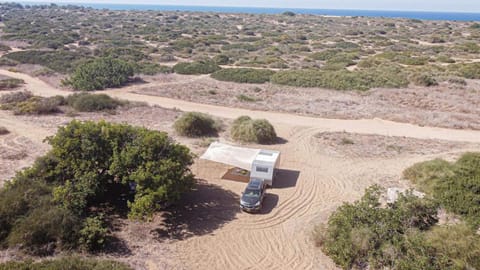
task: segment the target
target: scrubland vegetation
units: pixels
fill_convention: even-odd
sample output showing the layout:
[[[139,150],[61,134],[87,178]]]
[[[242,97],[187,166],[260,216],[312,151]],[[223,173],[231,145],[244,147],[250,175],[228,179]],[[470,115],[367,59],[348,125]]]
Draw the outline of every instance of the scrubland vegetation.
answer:
[[[316,226],[314,233],[314,238],[318,246],[340,266],[344,269],[454,269],[478,269],[480,265],[480,236],[476,232],[480,224],[480,211],[477,202],[480,195],[478,191],[480,187],[480,153],[466,153],[453,164],[439,159],[416,164],[404,171],[404,176],[426,193],[426,198],[419,198],[410,193],[403,195],[395,202],[382,206],[379,198],[386,191],[377,186],[370,187],[359,201],[352,203],[346,203],[336,210],[329,219],[327,224]],[[441,207],[462,218],[459,222],[447,224],[439,224],[438,211]]]
[[[19,79],[9,78],[8,79],[4,79],[0,80],[0,91],[3,90],[8,90],[19,87],[20,86],[25,83],[24,82],[24,81]]]
[[[67,257],[59,259],[52,260],[48,260],[40,262],[26,261],[28,262],[9,262],[0,264],[0,270],[63,270],[67,269],[72,270],[128,270],[133,269],[122,263],[108,260],[92,259],[85,259],[74,257]]]
[[[66,98],[62,96],[46,97],[34,96],[30,91],[24,91],[20,92],[13,92],[0,96],[0,109],[13,111],[14,114],[19,115],[40,115],[61,113],[63,107],[69,107],[79,112],[113,111],[120,106],[126,105],[129,102],[114,99],[107,95],[103,94],[78,93],[67,96]]]
[[[37,255],[50,255],[56,251],[77,249],[91,252],[103,249],[111,237],[111,222],[117,215],[128,215],[129,218],[141,220],[147,219],[164,204],[170,203],[179,199],[182,193],[190,189],[193,184],[193,176],[189,169],[194,159],[188,148],[175,143],[164,133],[126,125],[116,124],[72,121],[71,123],[59,129],[56,135],[47,139],[52,148],[47,154],[37,159],[32,166],[21,171],[0,190],[0,247],[17,247],[27,253]],[[84,265],[93,265],[96,263],[87,261]]]
[[[276,73],[270,70],[248,69],[248,68],[235,69],[223,69],[216,72],[211,75],[212,78],[223,81],[228,81],[240,83],[256,83],[261,84],[270,81],[271,77]]]
[[[122,86],[133,73],[150,75],[173,72],[192,75],[209,74],[216,79],[244,83],[263,83],[267,82],[302,87],[319,87],[342,90],[365,90],[378,87],[391,88],[402,88],[412,84],[425,87],[434,86],[447,78],[456,76],[468,79],[479,79],[478,63],[471,63],[468,59],[476,59],[479,51],[480,29],[470,22],[446,22],[377,18],[330,18],[307,15],[250,15],[230,14],[139,11],[126,12],[97,10],[79,7],[50,5],[25,7],[6,3],[0,6],[0,10],[4,13],[3,39],[29,42],[25,51],[17,51],[8,53],[0,59],[1,65],[13,65],[23,63],[42,65],[56,72],[71,75],[69,82],[76,89],[90,90]],[[103,75],[112,75],[112,70],[120,72],[114,79],[105,81]],[[232,65],[240,68],[220,70],[219,65]],[[269,69],[274,68],[284,70],[274,75]],[[173,68],[166,66],[167,61],[176,63]],[[250,70],[251,66],[267,70]],[[10,48],[3,45],[2,50],[8,52]]]

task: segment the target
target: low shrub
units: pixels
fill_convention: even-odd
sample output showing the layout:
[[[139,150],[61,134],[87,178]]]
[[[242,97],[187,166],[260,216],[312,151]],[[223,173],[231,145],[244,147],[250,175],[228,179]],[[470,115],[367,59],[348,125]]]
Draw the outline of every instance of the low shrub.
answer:
[[[0,265],[0,270],[67,270],[65,269],[74,270],[132,270],[132,268],[123,263],[110,260],[98,259],[91,259],[75,257],[66,257],[61,259],[46,260],[38,262],[29,261],[21,262],[13,261],[2,263]]]
[[[222,69],[211,74],[212,78],[222,81],[227,81],[241,83],[256,83],[260,84],[263,83],[268,82],[275,72],[271,70],[262,69],[240,68],[230,68],[228,69]]]
[[[2,126],[0,126],[0,135],[5,135],[10,133],[10,131],[6,128]]]
[[[105,94],[95,94],[83,93],[74,94],[70,95],[66,98],[66,103],[70,106],[76,110],[80,112],[92,112],[99,111],[114,110],[120,106],[125,104],[125,102],[120,101],[109,96]]]
[[[119,87],[125,84],[134,73],[134,66],[130,63],[122,60],[109,57],[104,58],[100,58],[80,64],[75,70],[73,74],[64,82],[67,84],[72,86],[75,90],[83,90],[87,91],[96,90],[101,90],[112,87]]]
[[[16,92],[5,94],[4,93],[1,97],[0,95],[0,104],[5,104],[21,102],[25,101],[33,97],[33,94],[29,91],[23,91],[21,92]]]
[[[79,243],[81,247],[91,252],[101,250],[105,245],[108,234],[108,228],[106,227],[102,217],[98,216],[90,217],[85,220],[82,228],[79,233],[80,234]]]
[[[334,57],[342,51],[335,49],[328,49],[323,51],[322,51],[311,54],[309,57],[315,60],[326,61]]]
[[[236,96],[237,99],[242,102],[255,102],[258,100],[255,98],[244,94],[240,94]]]
[[[173,73],[173,69],[171,67],[157,64],[155,63],[143,62],[145,63],[140,63],[136,69],[138,73],[148,75],[164,74],[168,74]]]
[[[25,64],[36,64],[44,66],[49,68],[57,72],[62,73],[67,73],[73,70],[77,63],[86,58],[86,57],[80,54],[75,52],[58,50],[56,51],[45,51],[28,50],[24,51],[11,52],[1,57],[6,58],[12,60]]]
[[[469,79],[480,79],[480,63],[467,63],[465,64],[457,64],[449,65],[448,67],[449,71],[461,77]]]
[[[300,87],[318,87],[339,90],[367,90],[373,88],[385,87],[386,88],[400,88],[408,86],[409,80],[408,82],[407,76],[402,70],[396,67],[380,66],[375,68],[355,71],[341,70],[327,71],[329,70],[298,70],[282,71],[278,72],[272,76],[271,81],[276,84]]]
[[[174,72],[180,74],[191,75],[206,74],[210,74],[217,71],[221,69],[216,63],[210,60],[205,60],[203,61],[185,62],[176,64],[173,68]]]
[[[397,201],[381,208],[380,197],[384,190],[377,186],[372,186],[366,190],[365,194],[360,200],[353,203],[345,203],[336,210],[330,217],[327,225],[319,225],[314,232],[314,239],[326,254],[332,258],[335,263],[344,269],[368,268],[372,269],[441,269],[450,264],[450,260],[437,251],[424,244],[424,235],[419,232],[427,230],[437,223],[437,204],[429,199],[421,199],[410,194],[401,195]],[[425,268],[421,266],[430,266]]]
[[[43,97],[33,96],[24,101],[2,104],[0,108],[6,110],[11,110],[14,114],[19,115],[40,115],[56,113],[60,112],[59,106],[63,103],[62,99],[55,97],[51,97],[45,98]]]
[[[20,79],[10,78],[8,79],[6,79],[0,80],[0,90],[7,90],[11,89],[16,88],[24,84],[24,81]]]
[[[434,77],[432,75],[424,73],[418,74],[420,73],[414,73],[416,74],[412,74],[409,78],[411,82],[418,86],[424,86],[428,87],[432,86],[436,86],[439,84],[438,83]]]
[[[451,64],[456,62],[455,60],[449,57],[444,55],[441,55],[437,57],[436,60],[437,61],[442,63],[446,63]]]
[[[13,111],[15,115],[35,114],[39,115],[46,114],[56,113],[60,111],[59,106],[63,105],[64,101],[63,97],[59,96],[49,97],[47,98],[35,96],[29,91],[24,91],[22,92],[16,92],[2,95],[0,98],[0,108],[4,110],[9,110]]]
[[[414,183],[418,183],[420,189],[430,192],[447,210],[462,216],[469,224],[476,228],[480,225],[480,205],[476,202],[480,201],[480,153],[466,153],[459,158],[454,164],[443,160],[434,160],[416,164],[404,171],[404,177],[408,179]]]
[[[452,77],[453,78],[449,78],[448,81],[451,84],[453,84],[461,86],[466,86],[467,84],[466,80],[462,78]]]
[[[206,114],[195,112],[189,112],[184,114],[178,119],[174,122],[174,128],[176,132],[183,136],[192,137],[196,137],[209,136],[216,135],[219,130],[219,126],[214,119],[210,116]]]
[[[435,160],[418,163],[410,167],[403,171],[403,177],[409,180],[420,190],[429,194],[433,194],[433,190],[440,180],[453,175],[453,166],[448,162],[444,160],[440,159],[435,159]]]
[[[274,128],[267,120],[263,119],[254,120],[247,116],[242,116],[236,119],[235,119],[231,127],[231,137],[235,140],[243,142],[250,142],[263,144],[267,144],[276,142],[277,136]]]
[[[214,56],[212,60],[218,65],[226,65],[230,63],[230,59],[227,55],[219,54],[215,56]]]

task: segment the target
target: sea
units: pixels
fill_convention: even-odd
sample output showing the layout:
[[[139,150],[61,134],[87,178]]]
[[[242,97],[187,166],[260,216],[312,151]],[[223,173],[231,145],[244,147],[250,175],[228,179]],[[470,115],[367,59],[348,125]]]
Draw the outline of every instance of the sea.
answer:
[[[480,21],[480,13],[452,12],[438,12],[416,11],[395,11],[373,10],[359,10],[337,9],[311,9],[289,8],[244,7],[231,7],[209,6],[193,6],[169,5],[126,4],[92,3],[55,3],[58,5],[74,5],[94,8],[97,9],[122,10],[143,10],[166,11],[181,11],[204,12],[235,13],[266,14],[280,14],[286,11],[291,11],[298,14],[306,14],[332,16],[349,16],[374,17],[397,18],[402,18],[426,20],[470,21]],[[50,4],[49,2],[19,2],[24,5],[41,5]]]

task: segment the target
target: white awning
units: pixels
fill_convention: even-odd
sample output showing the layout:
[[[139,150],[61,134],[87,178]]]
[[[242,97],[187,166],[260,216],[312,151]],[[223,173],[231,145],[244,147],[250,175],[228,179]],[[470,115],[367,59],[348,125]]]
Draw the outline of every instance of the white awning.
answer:
[[[229,165],[250,171],[253,163],[258,154],[262,150],[258,149],[255,149],[238,147],[220,143],[218,142],[213,142],[206,151],[200,158]]]

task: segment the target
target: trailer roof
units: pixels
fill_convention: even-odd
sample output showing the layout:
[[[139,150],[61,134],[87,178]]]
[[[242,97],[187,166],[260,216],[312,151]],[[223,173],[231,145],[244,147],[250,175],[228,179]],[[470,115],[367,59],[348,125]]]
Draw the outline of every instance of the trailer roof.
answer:
[[[262,162],[275,164],[280,154],[280,152],[279,151],[269,150],[260,150],[255,159],[257,161],[262,161]]]

